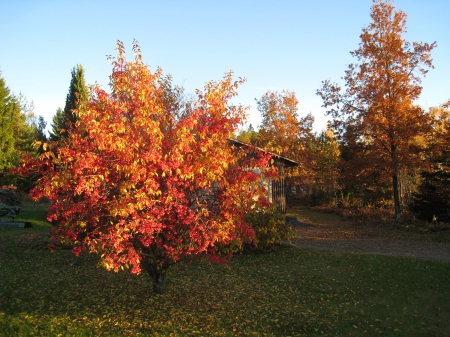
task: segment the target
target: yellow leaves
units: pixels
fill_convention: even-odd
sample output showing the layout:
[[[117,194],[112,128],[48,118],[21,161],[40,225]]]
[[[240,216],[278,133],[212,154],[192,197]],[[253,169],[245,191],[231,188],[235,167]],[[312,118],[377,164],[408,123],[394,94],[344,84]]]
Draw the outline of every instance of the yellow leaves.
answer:
[[[87,226],[87,223],[85,221],[81,221],[83,222],[80,222],[80,227],[82,227],[83,228]]]

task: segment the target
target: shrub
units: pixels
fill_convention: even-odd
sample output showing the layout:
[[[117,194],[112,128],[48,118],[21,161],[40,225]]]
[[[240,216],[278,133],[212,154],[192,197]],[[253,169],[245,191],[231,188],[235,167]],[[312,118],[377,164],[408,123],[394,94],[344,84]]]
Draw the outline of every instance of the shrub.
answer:
[[[253,212],[247,215],[246,222],[255,230],[255,238],[250,249],[255,249],[261,251],[275,250],[283,243],[290,240],[293,235],[292,227],[286,223],[285,216],[278,212],[275,207],[268,209],[257,209]]]
[[[21,204],[21,199],[19,194],[13,190],[4,188],[0,188],[0,203],[2,203],[11,206],[17,206]]]
[[[419,219],[425,220],[431,223],[449,222],[450,218],[450,172],[442,169],[431,172],[421,172],[422,180],[417,192],[412,194],[411,200],[409,204],[409,208],[416,216]]]

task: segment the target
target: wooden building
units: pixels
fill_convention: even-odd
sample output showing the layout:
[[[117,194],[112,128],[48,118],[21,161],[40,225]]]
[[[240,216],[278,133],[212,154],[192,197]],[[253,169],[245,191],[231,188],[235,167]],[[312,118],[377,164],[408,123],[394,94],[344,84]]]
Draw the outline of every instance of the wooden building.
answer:
[[[272,155],[273,165],[276,166],[279,173],[279,178],[276,180],[270,180],[267,187],[269,195],[269,199],[272,203],[276,204],[278,209],[282,214],[286,214],[286,194],[285,171],[286,168],[295,167],[299,165],[299,163],[287,158],[264,150],[256,147],[257,150],[263,153],[267,153]],[[253,147],[255,146],[233,139],[229,139],[230,144],[237,147],[248,146]]]

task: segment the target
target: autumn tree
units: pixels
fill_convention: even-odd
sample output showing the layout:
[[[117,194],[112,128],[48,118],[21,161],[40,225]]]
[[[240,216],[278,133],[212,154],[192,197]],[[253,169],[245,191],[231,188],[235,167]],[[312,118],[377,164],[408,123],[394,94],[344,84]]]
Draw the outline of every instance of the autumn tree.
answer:
[[[257,108],[261,115],[262,121],[258,133],[257,145],[266,150],[295,160],[300,161],[300,165],[291,173],[291,177],[309,177],[311,173],[311,169],[309,165],[309,149],[308,144],[313,137],[312,128],[314,118],[310,113],[306,117],[300,118],[298,114],[298,101],[294,92],[285,90],[280,93],[269,91],[262,96],[257,102]]]
[[[428,138],[420,137],[417,141],[427,143],[427,150],[425,158],[428,165],[422,168],[420,175],[420,180],[417,190],[412,195],[409,205],[410,210],[416,213],[417,217],[432,222],[450,221],[450,119],[450,111],[447,103],[437,107],[431,107],[429,111],[435,122],[433,130]]]
[[[339,144],[335,138],[332,130],[327,129],[321,132],[314,137],[309,146],[311,151],[313,178],[313,198],[316,199],[313,203],[318,203],[326,201],[334,194],[338,186],[339,166],[340,156],[341,154]]]
[[[357,64],[350,64],[344,76],[346,91],[342,91],[338,84],[325,81],[318,93],[323,100],[323,106],[328,109],[327,113],[333,117],[332,127],[342,136],[350,127],[354,143],[359,149],[358,154],[362,172],[376,172],[390,177],[393,194],[395,218],[397,223],[401,221],[401,215],[399,191],[399,172],[419,165],[420,153],[423,149],[414,142],[415,137],[430,131],[432,121],[429,115],[414,103],[421,93],[421,76],[425,76],[427,67],[432,68],[431,50],[436,47],[436,43],[411,43],[405,40],[403,36],[406,32],[406,13],[396,10],[390,1],[374,0],[371,10],[372,23],[362,31],[359,48],[350,53],[358,60]]]
[[[249,144],[256,145],[258,140],[259,134],[255,129],[254,129],[252,124],[248,124],[250,125],[245,129],[240,130],[236,137],[236,139],[247,144]]]
[[[232,251],[232,245],[241,245],[252,240],[254,232],[244,221],[246,214],[254,207],[268,205],[264,185],[258,183],[262,176],[247,168],[261,168],[269,178],[274,173],[267,165],[269,156],[231,147],[228,141],[235,133],[245,117],[245,108],[228,104],[237,93],[237,88],[243,81],[234,81],[230,72],[220,81],[207,83],[203,91],[198,90],[194,101],[182,101],[182,88],[173,85],[170,76],[164,76],[161,69],[151,72],[142,60],[139,46],[134,42],[135,61],[126,61],[123,43],[118,41],[118,56],[112,59],[113,68],[110,78],[110,94],[97,86],[91,88],[88,101],[82,102],[74,112],[76,116],[76,126],[68,131],[68,137],[56,152],[47,151],[37,161],[24,164],[22,172],[39,170],[42,176],[31,194],[33,198],[47,197],[51,201],[48,219],[55,222],[54,238],[61,238],[74,244],[76,254],[86,248],[101,255],[101,263],[106,269],[115,271],[130,268],[132,273],[147,272],[153,281],[155,291],[162,291],[166,272],[169,267],[186,257],[206,253],[215,261],[219,258],[215,248],[220,246],[222,252]]]
[[[76,116],[72,111],[77,109],[80,104],[88,100],[88,89],[85,83],[84,69],[82,65],[78,65],[71,70],[71,81],[69,87],[69,91],[67,95],[64,110],[58,108],[52,120],[52,130],[50,133],[50,140],[58,140],[62,137],[67,137],[67,132],[76,122]]]

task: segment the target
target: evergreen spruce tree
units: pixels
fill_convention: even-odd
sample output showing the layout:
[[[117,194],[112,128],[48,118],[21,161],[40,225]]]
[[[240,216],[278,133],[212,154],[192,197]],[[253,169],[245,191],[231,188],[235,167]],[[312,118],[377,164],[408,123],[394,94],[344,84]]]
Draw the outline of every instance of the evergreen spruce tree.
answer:
[[[448,221],[450,218],[450,171],[438,166],[436,170],[429,172],[423,171],[421,174],[423,180],[419,187],[417,192],[412,194],[412,199],[409,205],[410,210],[417,215],[418,218],[431,222],[435,222]]]
[[[33,104],[27,102],[26,98],[20,93],[17,97],[11,93],[0,73],[0,186],[6,184],[18,184],[18,178],[9,174],[9,169],[18,165],[21,159],[27,153],[34,153],[35,149],[32,146],[33,141],[39,138],[39,127],[38,123],[42,121],[42,135],[45,136],[45,120],[41,117],[42,120],[37,120],[33,112]],[[32,183],[31,179],[27,179],[31,184]]]
[[[36,127],[37,127],[37,132],[36,139],[39,141],[48,141],[48,137],[47,137],[45,129],[46,129],[47,123],[45,120],[43,116],[39,116],[38,119]]]
[[[17,101],[11,93],[0,73],[0,172],[12,167],[16,156],[16,144],[15,131],[17,127],[18,116],[20,112],[20,109]]]
[[[66,101],[64,110],[58,109],[52,120],[52,130],[50,133],[50,140],[58,140],[62,137],[66,136],[65,130],[68,130],[73,127],[76,121],[76,115],[72,111],[73,109],[77,109],[79,102],[88,100],[88,91],[85,82],[83,65],[78,65],[73,68],[71,74],[72,76],[69,88],[69,92],[66,97]]]
[[[53,141],[56,141],[60,139],[62,133],[65,128],[65,118],[64,111],[60,108],[58,108],[55,114],[52,119],[52,123],[51,125],[52,129],[49,133],[49,139]]]

